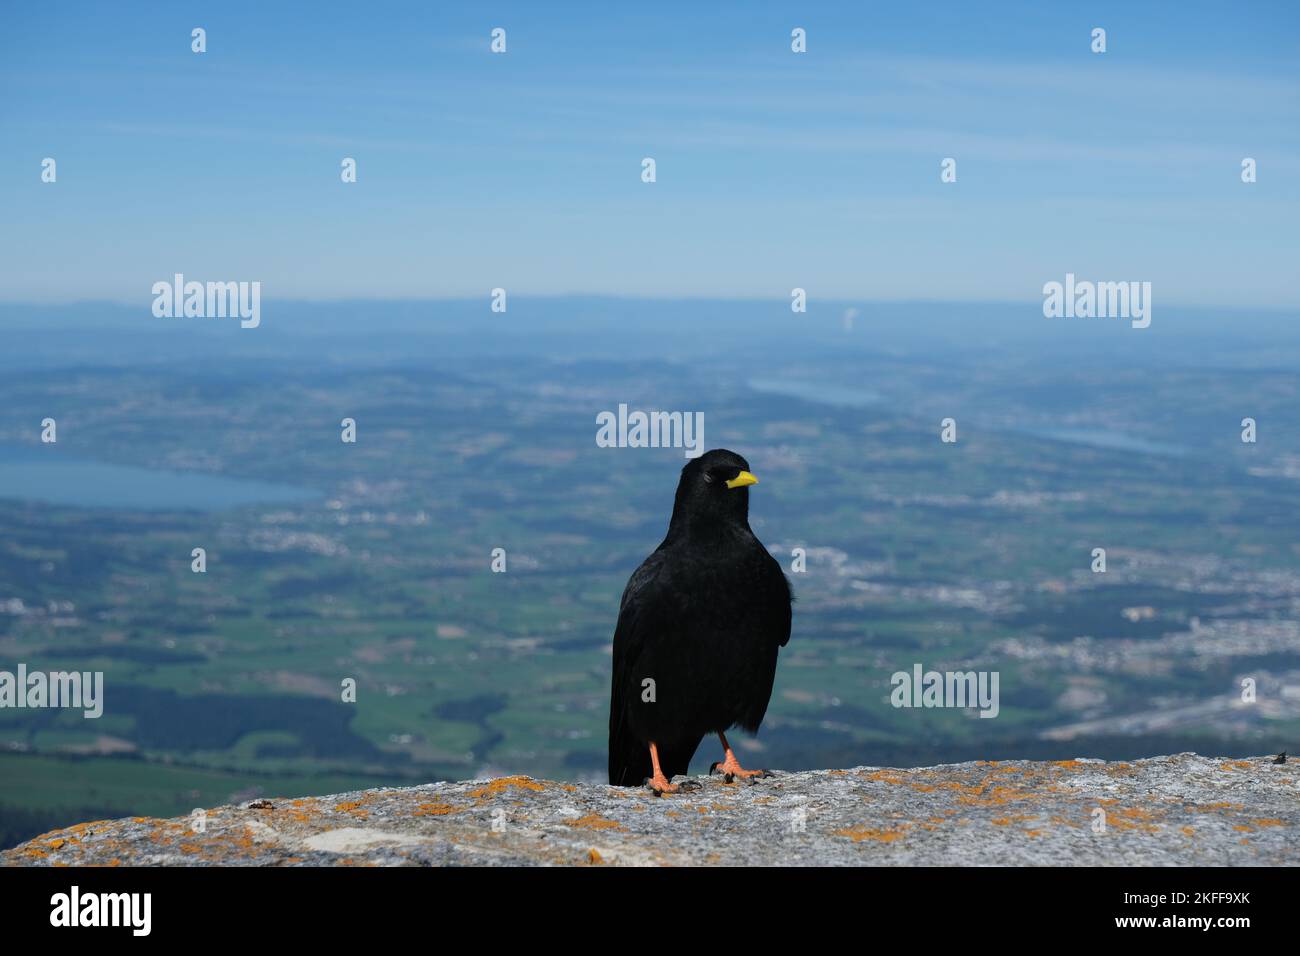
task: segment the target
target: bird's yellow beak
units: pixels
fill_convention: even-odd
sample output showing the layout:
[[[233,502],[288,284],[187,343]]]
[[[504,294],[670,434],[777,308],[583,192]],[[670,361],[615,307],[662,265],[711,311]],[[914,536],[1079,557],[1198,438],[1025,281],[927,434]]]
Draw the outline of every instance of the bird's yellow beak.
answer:
[[[758,483],[758,479],[753,474],[748,471],[742,471],[734,478],[726,481],[727,488],[732,489],[753,485]]]

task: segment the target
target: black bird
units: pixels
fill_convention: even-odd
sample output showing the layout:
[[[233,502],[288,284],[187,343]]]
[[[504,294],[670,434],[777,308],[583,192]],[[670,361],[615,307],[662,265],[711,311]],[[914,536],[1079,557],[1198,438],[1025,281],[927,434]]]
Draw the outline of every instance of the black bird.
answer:
[[[748,486],[758,483],[743,456],[718,448],[690,461],[682,470],[666,538],[632,575],[623,594],[614,638],[609,737],[609,781],[616,786],[647,785],[658,793],[678,791],[671,778],[685,773],[705,734],[718,734],[725,758],[713,767],[730,778],[769,775],[741,767],[724,734],[736,724],[751,732],[758,730],[771,696],[779,648],[786,645],[790,636],[792,594],[782,569],[751,531],[748,522]]]

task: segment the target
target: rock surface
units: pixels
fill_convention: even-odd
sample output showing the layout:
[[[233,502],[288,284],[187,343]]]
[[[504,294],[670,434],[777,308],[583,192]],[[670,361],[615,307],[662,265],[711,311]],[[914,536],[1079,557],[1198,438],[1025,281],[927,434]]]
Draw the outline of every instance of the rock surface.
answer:
[[[273,799],[207,810],[202,833],[191,818],[136,818],[86,823],[49,833],[0,854],[4,865],[1202,865],[1294,865],[1300,861],[1300,764],[1274,764],[1271,758],[1211,758],[1182,754],[1123,763],[1082,760],[1055,762],[985,761],[906,770],[865,768],[781,774],[749,784],[702,777],[697,790],[657,798],[646,790],[557,783],[520,776],[297,799]]]

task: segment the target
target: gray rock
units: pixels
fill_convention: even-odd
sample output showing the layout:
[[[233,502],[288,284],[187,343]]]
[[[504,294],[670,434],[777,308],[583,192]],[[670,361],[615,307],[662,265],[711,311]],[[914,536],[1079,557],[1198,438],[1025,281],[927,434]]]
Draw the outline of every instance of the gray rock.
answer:
[[[658,797],[645,790],[549,782],[520,776],[297,799],[273,799],[207,810],[201,833],[192,818],[137,818],[81,824],[49,833],[0,854],[2,865],[1019,865],[1295,865],[1298,859],[1296,826],[1300,823],[1300,770],[1296,763],[1274,764],[1271,757],[1211,758],[1181,754],[1125,763],[1079,760],[1056,762],[986,761],[904,770],[867,768],[789,773],[747,784],[700,777],[700,790]]]

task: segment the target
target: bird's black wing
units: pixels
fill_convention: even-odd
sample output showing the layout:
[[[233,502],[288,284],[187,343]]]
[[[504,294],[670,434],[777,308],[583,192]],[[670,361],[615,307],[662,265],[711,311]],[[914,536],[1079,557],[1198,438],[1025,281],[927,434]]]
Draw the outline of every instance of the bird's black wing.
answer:
[[[628,695],[638,693],[635,666],[653,635],[659,630],[668,609],[665,603],[668,599],[664,580],[665,552],[659,549],[646,559],[630,578],[621,599],[619,616],[614,636],[609,731],[609,781],[615,786],[635,786],[651,775],[651,765],[647,746],[631,732],[628,719]]]
[[[776,593],[775,604],[772,610],[772,634],[780,648],[786,646],[790,638],[792,626],[792,606],[795,599],[788,579],[781,568],[779,563],[773,558],[773,563],[781,586],[774,589]]]

